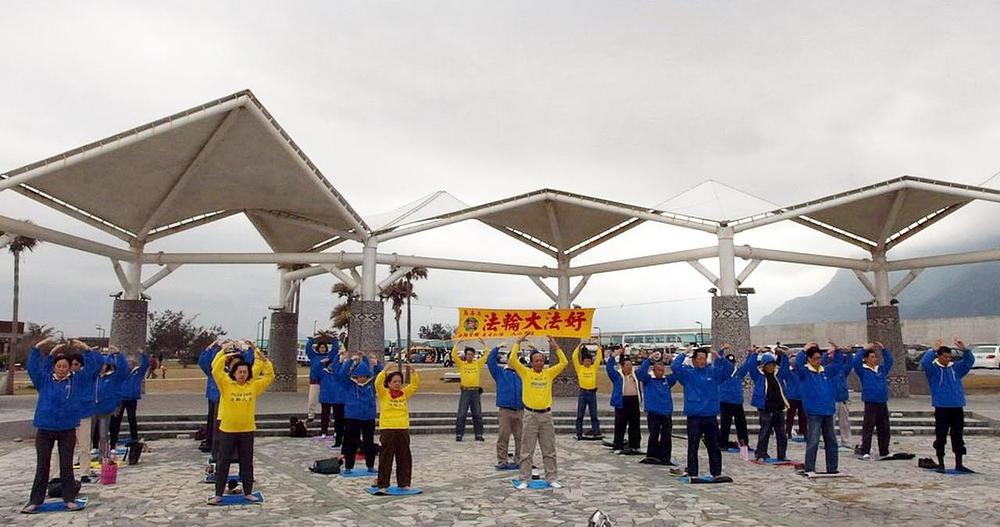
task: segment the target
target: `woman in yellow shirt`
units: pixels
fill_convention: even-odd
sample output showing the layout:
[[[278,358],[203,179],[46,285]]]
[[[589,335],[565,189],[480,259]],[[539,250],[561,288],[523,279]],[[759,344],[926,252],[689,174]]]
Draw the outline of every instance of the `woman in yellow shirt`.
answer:
[[[388,368],[382,370],[377,376],[374,383],[379,402],[379,423],[381,448],[376,488],[376,495],[387,495],[394,459],[397,466],[396,477],[398,488],[409,491],[411,483],[412,461],[410,446],[408,401],[416,391],[419,385],[419,377],[415,369],[406,365],[411,382],[403,388],[403,373],[397,369],[388,374]]]
[[[253,495],[253,450],[255,425],[256,399],[264,392],[274,379],[273,364],[254,347],[254,368],[239,358],[230,365],[228,376],[225,370],[226,361],[248,348],[246,343],[238,341],[224,344],[222,353],[218,353],[213,360],[211,371],[220,391],[219,412],[220,419],[219,434],[219,445],[215,475],[215,495],[207,500],[210,505],[220,505],[228,479],[231,460],[234,452],[238,452],[240,477],[245,499],[254,503],[259,499]],[[258,369],[259,373],[255,377],[253,369]]]

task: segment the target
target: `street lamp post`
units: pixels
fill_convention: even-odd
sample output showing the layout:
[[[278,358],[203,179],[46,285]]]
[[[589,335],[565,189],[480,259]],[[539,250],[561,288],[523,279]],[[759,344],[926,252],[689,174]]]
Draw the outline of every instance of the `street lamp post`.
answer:
[[[98,332],[98,337],[103,340],[105,333],[105,331],[103,327],[99,325],[96,325],[95,328]]]
[[[703,332],[704,327],[702,323],[699,321],[695,321],[697,322],[695,323],[699,325],[699,346],[703,346],[704,344],[704,330]]]
[[[600,327],[598,326],[592,326],[592,329],[597,330],[599,343],[603,348],[604,343],[603,342],[602,331]]]

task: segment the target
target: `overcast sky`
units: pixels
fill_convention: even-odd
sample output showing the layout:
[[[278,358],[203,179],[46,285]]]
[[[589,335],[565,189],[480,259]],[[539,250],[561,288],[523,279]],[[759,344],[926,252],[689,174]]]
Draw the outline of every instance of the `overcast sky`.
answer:
[[[996,29],[1000,6],[992,2],[786,2],[296,2],[245,2],[5,3],[0,21],[0,106],[0,171],[5,171],[236,91],[249,87],[362,216],[384,212],[436,190],[444,190],[473,205],[545,187],[652,206],[712,178],[782,206],[906,174],[980,185],[1000,169],[1000,35]],[[594,276],[576,302],[599,308],[595,322],[605,330],[686,327],[710,320],[707,281],[685,264]],[[120,289],[107,260],[47,244],[24,258],[22,317],[83,335],[110,324],[110,293]],[[182,309],[205,324],[220,323],[233,334],[253,336],[256,323],[276,300],[277,274],[272,266],[185,266],[150,290],[152,309]],[[456,321],[454,306],[545,307],[549,300],[526,278],[431,270],[431,278],[420,286],[414,324]],[[479,224],[468,223],[384,244],[383,251],[553,266],[551,259]],[[834,270],[765,262],[752,276],[751,316],[755,321],[791,297],[814,293],[833,275]],[[713,244],[713,236],[646,224],[579,258],[581,264]],[[155,243],[154,250],[266,251],[267,247],[245,219],[235,217]],[[778,225],[736,237],[739,244],[861,257],[860,251],[795,225]],[[907,243],[894,255],[927,254],[967,234],[971,225],[996,216],[996,206],[973,204]],[[2,192],[0,214],[95,237],[93,230],[11,192]],[[317,277],[304,284],[300,334],[324,325],[330,309],[332,277]],[[0,266],[0,319],[9,317],[10,257]]]

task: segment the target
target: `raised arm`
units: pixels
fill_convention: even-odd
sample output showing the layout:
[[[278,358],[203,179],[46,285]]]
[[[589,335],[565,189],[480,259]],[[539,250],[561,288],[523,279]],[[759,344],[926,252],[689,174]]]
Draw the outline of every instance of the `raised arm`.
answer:
[[[461,360],[459,354],[459,348],[461,341],[456,340],[451,351],[451,357],[454,364],[458,365]]]
[[[376,376],[373,384],[377,395],[381,399],[388,390],[384,385],[387,374],[387,369],[382,369]]]
[[[573,364],[575,370],[579,370],[582,365],[580,358],[580,346],[578,345],[571,353],[572,364]]]
[[[724,379],[730,377],[733,373],[735,369],[735,365],[724,357],[721,352],[717,352],[714,362],[715,362],[714,367],[720,379]]]
[[[260,364],[260,375],[254,378],[254,390],[256,395],[263,393],[274,380],[275,376],[272,362],[266,357],[261,354],[257,358],[256,364]]]
[[[225,353],[217,353],[214,359],[212,360],[211,369],[212,376],[220,390],[221,393],[226,383],[227,378],[228,378],[225,372],[225,366],[227,354]]]
[[[925,372],[929,372],[931,365],[934,360],[936,356],[936,348],[932,348],[927,350],[921,360],[921,369]]]
[[[807,360],[805,350],[799,352],[796,356],[796,362],[794,367],[792,370],[792,374],[797,376],[801,379],[805,376],[807,371],[806,366]]]
[[[33,386],[39,388],[45,377],[45,366],[44,368],[45,359],[42,355],[41,351],[36,347],[32,347],[29,356],[27,366],[27,370]]]
[[[752,379],[759,380],[763,378],[763,374],[759,371],[758,366],[759,355],[757,351],[753,351],[747,355],[747,357],[744,366]]]
[[[207,376],[211,376],[213,358],[221,348],[216,341],[202,351],[199,357],[199,367]]]
[[[881,351],[883,359],[883,366],[887,374],[892,368],[894,366],[895,360],[892,354],[891,350],[883,347]]]
[[[594,357],[594,364],[599,365],[600,365],[603,359],[603,347],[599,344],[598,343],[597,348]]]
[[[650,377],[648,374],[651,363],[649,358],[646,358],[641,364],[638,368],[636,372],[636,376],[641,383],[645,383],[649,381]]]
[[[498,380],[502,373],[502,369],[499,364],[498,359],[498,353],[499,347],[492,348],[487,356],[487,360],[486,364],[489,371],[494,380]]]
[[[129,374],[127,359],[123,353],[117,351],[113,351],[112,356],[115,362],[115,370],[114,375],[117,381],[120,382],[127,378]],[[208,370],[207,375],[211,376],[211,362],[208,366]]]
[[[684,363],[687,354],[678,352],[671,364],[671,373],[678,382],[683,382],[686,373]]]
[[[863,351],[858,353],[855,353],[851,361],[851,367],[860,380],[862,378],[863,368],[863,364],[862,357],[865,352]],[[885,356],[883,351],[883,357]]]
[[[143,351],[140,356],[140,363],[138,371],[139,375],[144,377],[149,368],[150,360],[149,354]]]
[[[563,350],[557,345],[556,347],[557,363],[549,368],[550,378],[553,378],[557,376],[567,367],[569,363],[567,358]]]
[[[741,379],[750,373],[752,366],[750,360],[750,354],[748,354],[743,363],[740,367],[736,372],[735,376]]]
[[[955,343],[956,347],[963,350],[963,358],[955,364],[956,372],[960,377],[964,377],[971,369],[974,365],[975,361],[975,355],[972,353],[970,348],[965,345],[965,343],[960,340],[956,340]]]
[[[507,361],[518,374],[523,376],[527,371],[527,367],[519,361],[520,353],[520,345],[524,338],[521,338],[516,341],[512,347]]]
[[[315,364],[320,359],[318,355],[315,351],[314,344],[314,338],[310,336],[307,338],[305,346],[305,353],[311,364]]]
[[[611,354],[608,358],[605,366],[607,374],[612,383],[618,383],[621,379],[621,374],[615,369],[616,363],[616,354]]]
[[[419,387],[419,376],[416,369],[408,365],[407,366],[409,373],[410,382],[403,389],[404,394],[408,398],[412,396],[416,392]]]

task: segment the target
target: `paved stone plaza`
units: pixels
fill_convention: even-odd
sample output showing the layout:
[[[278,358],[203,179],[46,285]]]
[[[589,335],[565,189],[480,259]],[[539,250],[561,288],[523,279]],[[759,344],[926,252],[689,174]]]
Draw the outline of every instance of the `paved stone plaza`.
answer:
[[[1000,437],[971,437],[969,465],[981,472],[970,476],[943,476],[917,468],[914,461],[864,462],[842,453],[842,470],[854,475],[851,479],[808,481],[790,468],[752,465],[733,454],[724,454],[724,472],[736,480],[732,485],[682,485],[662,467],[639,465],[637,457],[614,456],[598,444],[558,437],[560,475],[567,488],[555,491],[515,491],[509,482],[513,474],[493,471],[493,436],[484,443],[456,443],[448,436],[417,436],[413,438],[415,485],[423,487],[424,495],[402,498],[370,496],[362,491],[373,481],[310,474],[305,468],[312,460],[331,454],[325,443],[315,439],[259,438],[256,452],[257,488],[267,496],[264,505],[210,507],[203,503],[213,490],[201,481],[204,459],[191,439],[154,441],[138,466],[120,468],[117,486],[84,485],[83,495],[92,500],[86,511],[29,516],[16,513],[27,497],[34,468],[34,452],[31,443],[4,442],[0,449],[0,524],[33,525],[338,525],[460,525],[479,526],[584,525],[590,513],[598,507],[610,515],[616,525],[963,525],[998,525],[1000,520],[993,497],[1000,486]],[[931,437],[902,438],[893,450],[928,455]],[[792,442],[789,457],[801,459],[804,446]],[[685,441],[674,440],[674,458],[683,458]]]

